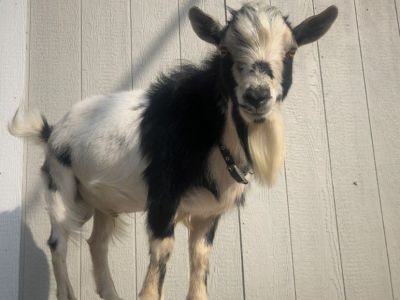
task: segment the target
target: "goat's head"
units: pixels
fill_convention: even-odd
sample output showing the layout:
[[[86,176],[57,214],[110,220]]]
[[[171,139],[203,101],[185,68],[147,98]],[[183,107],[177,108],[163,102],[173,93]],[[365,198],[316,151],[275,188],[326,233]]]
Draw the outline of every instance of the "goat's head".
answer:
[[[287,20],[277,8],[269,6],[266,0],[245,4],[240,10],[230,10],[232,16],[225,27],[196,7],[192,8],[189,13],[189,17],[194,30],[201,39],[218,47],[220,55],[229,57],[232,61],[230,65],[235,84],[233,93],[241,115],[248,122],[262,122],[274,108],[275,104],[280,102],[286,97],[292,81],[292,65],[294,56],[298,47],[315,41],[326,33],[336,18],[338,11],[334,5],[319,14],[306,19],[296,27],[292,27]]]

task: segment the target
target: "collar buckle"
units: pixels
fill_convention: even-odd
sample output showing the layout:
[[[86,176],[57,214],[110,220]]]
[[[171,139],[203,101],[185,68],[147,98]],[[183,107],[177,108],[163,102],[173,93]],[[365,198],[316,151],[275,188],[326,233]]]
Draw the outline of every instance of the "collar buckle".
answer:
[[[231,176],[236,182],[244,184],[248,184],[248,180],[244,177],[249,173],[248,167],[245,167],[243,171],[237,166],[230,152],[223,144],[219,144],[219,148],[222,156],[224,160],[227,165],[227,168]]]
[[[244,177],[246,176],[239,168],[236,164],[228,166],[227,167],[227,168],[231,176],[238,182],[244,184],[248,184],[248,180]]]

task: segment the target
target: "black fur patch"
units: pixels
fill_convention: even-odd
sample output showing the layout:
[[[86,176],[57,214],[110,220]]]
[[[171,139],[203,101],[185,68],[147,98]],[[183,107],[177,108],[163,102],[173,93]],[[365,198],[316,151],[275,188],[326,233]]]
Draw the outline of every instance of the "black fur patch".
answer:
[[[216,199],[219,199],[219,193],[217,184],[214,178],[213,179],[211,175],[207,170],[200,178],[200,182],[194,185],[205,188],[213,194]]]
[[[284,61],[284,65],[282,77],[282,95],[280,100],[276,99],[279,101],[283,101],[285,99],[292,84],[293,63],[293,59],[289,57],[285,57]]]
[[[164,260],[160,260],[159,265],[159,274],[158,289],[158,293],[160,297],[162,293],[162,291],[163,285],[166,273],[166,261]]]
[[[241,116],[239,110],[239,106],[238,106],[236,97],[234,97],[233,100],[234,103],[232,111],[232,116],[240,141],[245,153],[247,161],[251,164],[252,162],[249,149],[248,140],[248,127],[247,125]]]
[[[51,230],[51,233],[49,238],[47,242],[48,245],[51,250],[54,251],[56,250],[58,243],[58,241],[56,237],[54,237],[53,232],[53,230]]]
[[[49,162],[45,161],[41,168],[41,170],[43,174],[46,178],[47,179],[47,183],[48,189],[52,191],[56,191],[57,189],[57,187],[50,173],[50,169],[49,168],[48,163]]]
[[[317,40],[325,34],[329,29],[337,17],[338,13],[338,10],[336,6],[330,6],[322,12],[316,15],[310,17],[305,20],[294,28],[293,31],[296,41],[299,46],[307,44],[313,42]]]
[[[265,74],[269,76],[269,77],[273,79],[274,78],[272,69],[271,68],[269,63],[265,61],[259,60],[254,63],[252,67],[260,72]]]
[[[68,145],[64,145],[64,146],[57,148],[53,149],[53,151],[58,161],[63,165],[67,167],[70,167],[72,163],[71,158],[71,149]]]
[[[207,171],[207,159],[212,148],[218,144],[222,136],[226,115],[225,117],[228,96],[226,91],[233,90],[231,70],[232,62],[229,55],[223,57],[215,55],[200,67],[189,65],[179,68],[168,76],[163,75],[148,89],[149,104],[143,114],[140,126],[140,145],[142,154],[150,162],[143,174],[145,180],[149,186],[147,203],[149,228],[155,238],[162,238],[173,235],[173,219],[181,198],[186,191],[204,181],[204,175]],[[213,184],[208,183],[210,190],[214,189]]]
[[[211,227],[210,228],[206,234],[206,240],[208,245],[212,245],[215,237],[215,235],[219,220],[219,217],[217,217],[212,223]]]
[[[43,141],[47,143],[49,138],[51,134],[53,129],[52,126],[49,125],[47,120],[42,114],[43,126],[40,133],[40,137]]]

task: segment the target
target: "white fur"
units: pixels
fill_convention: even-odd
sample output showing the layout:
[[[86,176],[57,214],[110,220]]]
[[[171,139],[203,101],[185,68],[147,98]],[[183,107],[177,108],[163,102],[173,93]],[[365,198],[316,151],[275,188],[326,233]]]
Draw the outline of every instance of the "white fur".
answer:
[[[40,134],[43,127],[44,123],[43,119],[39,111],[35,110],[23,113],[20,107],[16,112],[12,120],[8,125],[8,129],[11,134],[15,136],[29,138],[33,139],[37,143],[44,142],[40,138]]]
[[[269,114],[267,119],[262,124],[252,123],[249,124],[249,130],[248,141],[250,153],[252,158],[254,171],[256,178],[270,186],[274,184],[278,174],[282,167],[284,156],[284,128],[282,116],[278,104],[276,104],[274,110]]]

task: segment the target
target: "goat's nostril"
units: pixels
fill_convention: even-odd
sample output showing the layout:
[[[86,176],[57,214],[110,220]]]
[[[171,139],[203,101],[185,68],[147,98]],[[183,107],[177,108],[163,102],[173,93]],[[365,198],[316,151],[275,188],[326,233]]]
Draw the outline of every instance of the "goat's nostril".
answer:
[[[248,89],[244,95],[243,96],[244,99],[247,103],[255,108],[258,108],[264,106],[270,98],[270,91],[267,89]]]

